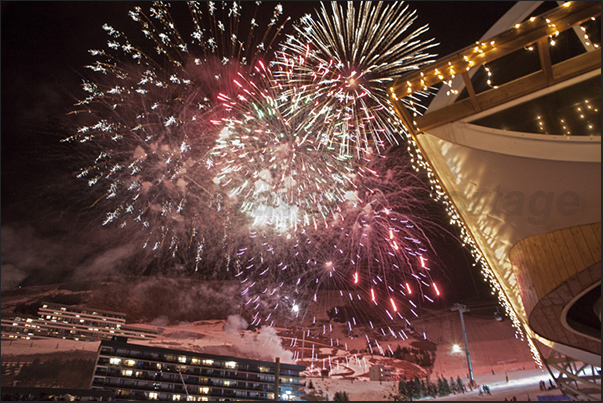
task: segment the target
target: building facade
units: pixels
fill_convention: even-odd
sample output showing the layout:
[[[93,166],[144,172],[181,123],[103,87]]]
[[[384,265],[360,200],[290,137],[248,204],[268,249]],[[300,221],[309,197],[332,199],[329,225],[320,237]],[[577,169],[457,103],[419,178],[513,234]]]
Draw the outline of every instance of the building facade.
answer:
[[[43,303],[38,312],[39,318],[14,316],[2,318],[2,338],[20,338],[25,339],[56,338],[69,339],[81,341],[96,341],[100,339],[110,339],[114,336],[122,336],[139,339],[157,338],[157,332],[154,328],[126,324],[126,317],[124,313],[101,310],[91,308],[72,306],[54,303]]]
[[[391,368],[383,365],[375,365],[369,368],[369,375],[370,381],[392,381],[392,375]]]
[[[300,374],[306,367],[301,366],[206,354],[132,344],[120,337],[115,340],[102,340],[99,347],[97,362],[91,384],[91,389],[115,390],[116,398],[132,400],[191,401],[242,400],[275,400],[276,379],[278,375],[278,386],[279,400],[303,400],[303,378]]]
[[[601,2],[587,1],[563,2],[519,1],[478,41],[425,67],[402,75],[390,89],[394,107],[407,129],[417,171],[423,169],[429,177],[434,197],[445,205],[452,223],[458,225],[463,243],[468,247],[484,277],[490,284],[521,339],[527,341],[536,363],[548,365],[562,391],[578,400],[600,400],[601,330]],[[440,85],[439,91],[416,114],[408,96]]]

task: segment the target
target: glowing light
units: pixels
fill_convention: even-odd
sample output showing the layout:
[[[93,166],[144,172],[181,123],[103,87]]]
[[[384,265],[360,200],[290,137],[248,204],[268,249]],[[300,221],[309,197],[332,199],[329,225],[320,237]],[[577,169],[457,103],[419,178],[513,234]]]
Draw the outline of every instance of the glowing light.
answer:
[[[393,298],[390,298],[390,303],[391,301],[392,309],[395,311],[393,312],[397,312],[397,307]]]
[[[154,3],[147,17],[139,7],[130,13],[152,45],[153,56],[141,53],[123,34],[106,25],[110,37],[109,50],[98,51],[99,61],[91,66],[98,80],[84,83],[86,98],[79,103],[84,121],[68,140],[89,147],[80,177],[88,181],[106,225],[117,225],[126,237],[144,230],[144,252],[152,259],[178,266],[189,269],[192,278],[238,279],[241,313],[254,326],[287,322],[321,298],[320,290],[329,284],[354,311],[349,329],[393,317],[385,305],[377,307],[376,294],[390,300],[395,313],[398,309],[392,296],[408,298],[401,283],[412,275],[416,255],[429,256],[429,236],[435,228],[422,205],[427,189],[421,177],[412,172],[400,144],[407,140],[404,125],[393,112],[388,93],[392,80],[407,71],[430,63],[432,42],[419,40],[428,27],[410,29],[417,16],[403,5],[363,3],[356,14],[350,4],[323,5],[318,18],[304,17],[298,26],[298,35],[279,43],[278,34],[288,21],[276,22],[283,10],[274,6],[273,20],[265,31],[244,33],[250,40],[241,42],[239,3],[189,3],[194,33],[180,36],[166,3]],[[417,283],[416,297],[432,302],[423,290],[432,281],[428,271],[421,271],[424,281]],[[419,113],[418,104],[411,97],[402,101]],[[365,307],[368,287],[375,306]],[[352,294],[349,289],[350,276],[358,287]],[[280,49],[274,56],[265,49]]]

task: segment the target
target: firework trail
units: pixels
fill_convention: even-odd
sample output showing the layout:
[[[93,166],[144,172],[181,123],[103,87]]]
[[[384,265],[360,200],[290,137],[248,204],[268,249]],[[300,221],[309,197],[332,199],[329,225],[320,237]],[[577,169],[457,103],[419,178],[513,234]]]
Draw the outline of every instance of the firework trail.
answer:
[[[114,223],[124,228],[144,228],[147,234],[145,248],[154,251],[167,252],[173,257],[193,254],[195,272],[199,269],[201,260],[210,248],[220,251],[214,240],[219,239],[226,267],[230,264],[230,228],[234,220],[224,208],[224,195],[214,189],[209,171],[213,165],[210,151],[219,136],[219,130],[211,123],[224,118],[215,95],[232,91],[231,78],[267,49],[284,25],[279,20],[283,10],[280,6],[275,7],[268,28],[259,35],[255,35],[258,25],[254,17],[247,25],[241,23],[241,7],[239,3],[205,3],[207,10],[203,11],[199,3],[187,3],[194,25],[189,44],[180,34],[169,11],[170,4],[155,2],[150,9],[150,18],[138,7],[129,13],[148,40],[145,51],[131,43],[125,34],[106,24],[102,27],[109,35],[108,50],[90,50],[98,60],[88,67],[94,72],[94,79],[85,81],[83,87],[88,96],[78,103],[76,112],[81,122],[76,134],[64,140],[84,144],[91,160],[78,176],[85,179],[97,196],[96,204],[108,212],[103,224]],[[237,38],[239,28],[250,33],[244,43]],[[219,259],[214,264],[225,266]]]
[[[390,143],[396,144],[403,129],[387,102],[387,84],[400,74],[429,62],[428,43],[416,39],[426,28],[406,33],[416,17],[398,4],[331,5],[331,15],[324,4],[317,22],[307,16],[271,62],[271,50],[288,19],[281,23],[282,7],[275,6],[267,30],[259,30],[255,17],[244,25],[239,3],[207,3],[205,12],[198,3],[188,2],[194,28],[189,42],[181,35],[169,11],[169,5],[157,1],[150,9],[150,18],[138,7],[130,14],[148,40],[144,49],[134,46],[124,34],[105,24],[109,49],[91,51],[99,60],[90,66],[96,78],[83,84],[88,96],[78,104],[79,130],[65,141],[81,143],[90,159],[78,175],[87,181],[97,200],[94,204],[108,212],[103,222],[134,232],[145,230],[145,249],[186,266],[189,273],[203,278],[239,280],[244,312],[253,326],[287,324],[293,320],[318,323],[312,310],[329,311],[329,318],[345,323],[350,333],[361,328],[379,334],[404,337],[403,329],[417,313],[416,306],[439,295],[428,262],[433,252],[427,234],[434,228],[424,213],[424,186],[400,164],[400,155],[386,150]],[[335,305],[319,301],[325,292],[338,296]]]
[[[319,128],[311,119],[300,119],[301,114],[295,114],[290,111],[304,109],[282,94],[287,92],[288,83],[276,81],[260,60],[252,81],[240,74],[234,83],[241,88],[235,99],[220,95],[229,116],[225,121],[220,137],[211,152],[218,171],[214,181],[225,189],[228,196],[236,205],[235,209],[251,217],[251,228],[269,226],[277,231],[294,233],[302,228],[325,229],[333,220],[340,219],[341,205],[347,201],[357,199],[356,166],[349,160],[329,151],[315,139],[313,132]]]
[[[332,343],[343,346],[346,338],[353,334],[366,334],[369,348],[381,352],[377,339],[389,338],[402,340],[406,339],[413,320],[420,315],[422,306],[432,304],[441,294],[431,272],[438,268],[430,238],[445,231],[430,221],[429,190],[419,177],[412,175],[399,151],[386,150],[382,155],[375,156],[364,169],[367,188],[360,200],[344,203],[341,218],[327,229],[298,233],[295,242],[288,240],[286,235],[274,236],[258,233],[253,235],[263,240],[256,249],[241,249],[239,256],[244,269],[240,272],[243,286],[244,308],[253,325],[285,326],[294,323],[326,338]]]
[[[314,106],[312,113],[322,122],[324,130],[319,134],[340,154],[361,157],[372,150],[379,152],[391,144],[399,144],[403,128],[389,101],[388,86],[402,74],[431,62],[434,55],[427,53],[428,49],[434,46],[433,40],[423,41],[417,38],[427,31],[427,25],[410,32],[417,15],[401,2],[346,2],[344,7],[341,2],[331,2],[329,8],[322,2],[321,11],[316,19],[306,15],[296,27],[298,36],[289,36],[278,55],[277,63],[284,67],[279,73],[293,83],[297,96]],[[419,114],[420,99],[413,96],[403,100]],[[427,96],[427,92],[417,92],[418,97]]]

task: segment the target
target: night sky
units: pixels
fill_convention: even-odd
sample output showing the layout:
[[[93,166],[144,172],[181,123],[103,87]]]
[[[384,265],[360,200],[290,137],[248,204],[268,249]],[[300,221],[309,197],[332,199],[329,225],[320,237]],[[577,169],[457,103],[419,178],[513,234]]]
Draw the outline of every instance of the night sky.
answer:
[[[2,29],[1,64],[2,68],[1,173],[1,231],[2,281],[3,289],[16,286],[51,283],[89,276],[119,272],[134,252],[112,230],[100,226],[102,214],[87,207],[88,197],[82,193],[87,189],[74,179],[73,151],[58,141],[70,134],[68,113],[77,99],[84,96],[80,85],[86,70],[83,66],[94,61],[87,49],[105,49],[108,37],[101,27],[105,22],[124,32],[137,44],[138,27],[126,13],[138,4],[147,12],[150,2],[45,2],[1,2]],[[415,28],[429,23],[430,30],[423,39],[434,38],[440,45],[432,51],[443,57],[473,43],[512,6],[515,2],[408,2],[419,13]],[[441,245],[440,258],[449,279],[440,279],[448,293],[448,306],[462,296],[488,293],[483,279],[472,263],[468,253],[450,240]],[[284,14],[297,19],[319,4],[314,2],[283,2]],[[191,20],[185,6],[183,15],[175,15],[176,22]],[[442,209],[435,206],[433,220],[441,220]]]

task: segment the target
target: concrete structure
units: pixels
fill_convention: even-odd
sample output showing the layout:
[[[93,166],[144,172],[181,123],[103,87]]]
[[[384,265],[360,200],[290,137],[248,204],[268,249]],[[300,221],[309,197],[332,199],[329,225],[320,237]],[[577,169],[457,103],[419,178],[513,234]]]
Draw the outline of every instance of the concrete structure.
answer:
[[[601,238],[600,23],[601,3],[585,2],[518,2],[481,40],[418,71],[402,76],[391,89],[392,103],[408,130],[416,168],[427,170],[435,198],[446,204],[452,223],[460,226],[463,239],[519,332],[529,342],[536,360],[560,371],[557,381],[564,391],[578,399],[600,399],[601,335],[600,330]],[[435,85],[441,88],[421,116],[407,96]],[[544,345],[552,350],[549,356],[542,355]],[[545,12],[541,7],[558,6]]]
[[[34,339],[50,337],[86,341],[96,341],[100,339],[110,339],[114,336],[122,336],[139,339],[157,338],[157,330],[152,327],[126,324],[125,313],[115,312],[61,304],[44,302],[38,311],[39,317],[3,317],[1,321],[2,325],[2,338],[15,338]]]
[[[98,357],[90,389],[114,390],[117,399],[136,400],[176,400],[199,401],[232,400],[303,400],[303,377],[299,375],[306,367],[287,364],[213,355],[132,344],[120,338],[111,341],[103,340],[99,346]],[[278,375],[278,383],[279,399],[275,399],[275,384]]]

